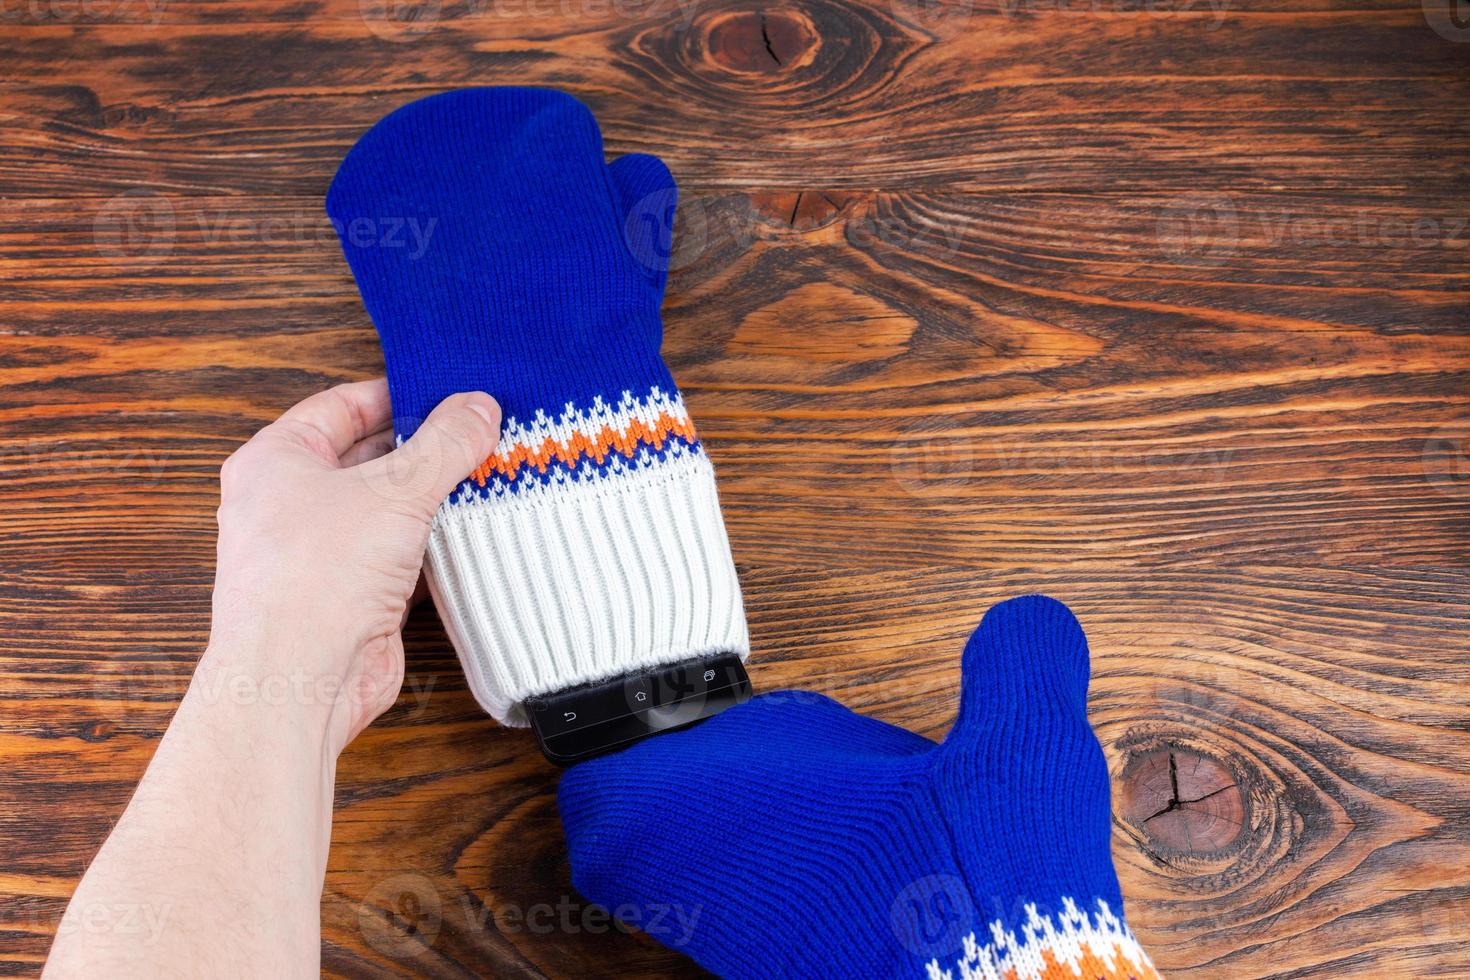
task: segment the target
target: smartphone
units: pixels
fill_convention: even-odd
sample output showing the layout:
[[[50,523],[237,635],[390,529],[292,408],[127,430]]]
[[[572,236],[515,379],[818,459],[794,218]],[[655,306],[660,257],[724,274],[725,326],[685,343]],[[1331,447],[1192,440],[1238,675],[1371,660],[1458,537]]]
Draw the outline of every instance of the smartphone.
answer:
[[[562,767],[626,747],[642,739],[695,724],[749,699],[753,690],[740,657],[733,656],[696,660],[630,674],[524,701],[541,752],[553,763]]]

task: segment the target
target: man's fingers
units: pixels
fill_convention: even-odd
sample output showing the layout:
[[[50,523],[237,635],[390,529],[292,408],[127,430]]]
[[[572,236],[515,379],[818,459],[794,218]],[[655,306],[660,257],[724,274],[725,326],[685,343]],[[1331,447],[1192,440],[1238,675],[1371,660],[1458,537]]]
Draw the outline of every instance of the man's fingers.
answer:
[[[394,432],[391,428],[386,428],[364,438],[353,444],[340,458],[340,465],[345,468],[359,465],[381,457],[392,451],[396,443]]]
[[[436,407],[407,443],[395,450],[396,455],[406,450],[417,459],[429,464],[424,468],[426,478],[432,476],[427,491],[435,505],[459,485],[493,453],[498,443],[501,424],[501,408],[489,395],[482,392],[470,392],[452,395]]]
[[[386,379],[373,380],[340,385],[308,397],[291,408],[275,424],[278,430],[305,443],[312,449],[336,459],[346,453],[358,442],[386,428],[391,422],[391,406]]]
[[[493,453],[499,438],[501,415],[498,404],[488,395],[480,392],[454,394],[439,404],[408,441],[383,457],[367,462],[358,468],[378,493],[391,500],[414,504],[429,514],[459,485]]]

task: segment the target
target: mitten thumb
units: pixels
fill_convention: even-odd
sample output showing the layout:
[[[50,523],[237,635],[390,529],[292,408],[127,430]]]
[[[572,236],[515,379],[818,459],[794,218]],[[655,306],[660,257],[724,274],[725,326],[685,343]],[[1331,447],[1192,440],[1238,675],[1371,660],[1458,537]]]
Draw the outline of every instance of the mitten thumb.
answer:
[[[641,271],[649,279],[661,299],[665,287],[672,251],[673,226],[677,200],[677,189],[673,176],[660,158],[648,154],[629,154],[614,160],[608,167],[626,246]]]
[[[1047,716],[1068,715],[1086,721],[1086,699],[1090,670],[1087,640],[1078,621],[1065,604],[1044,595],[1025,595],[992,606],[970,638],[963,654],[960,712],[948,741],[960,740],[989,728],[993,721],[1016,719],[1019,715],[1038,720]]]

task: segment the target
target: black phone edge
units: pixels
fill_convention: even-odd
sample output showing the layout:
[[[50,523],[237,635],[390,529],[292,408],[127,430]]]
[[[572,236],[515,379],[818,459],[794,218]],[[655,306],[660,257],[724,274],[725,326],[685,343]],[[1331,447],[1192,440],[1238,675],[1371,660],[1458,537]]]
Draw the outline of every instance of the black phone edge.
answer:
[[[603,681],[526,699],[523,704],[542,754],[553,764],[564,767],[627,747],[655,735],[690,727],[751,698],[752,687],[740,656],[732,655],[698,658],[666,666],[631,672]]]

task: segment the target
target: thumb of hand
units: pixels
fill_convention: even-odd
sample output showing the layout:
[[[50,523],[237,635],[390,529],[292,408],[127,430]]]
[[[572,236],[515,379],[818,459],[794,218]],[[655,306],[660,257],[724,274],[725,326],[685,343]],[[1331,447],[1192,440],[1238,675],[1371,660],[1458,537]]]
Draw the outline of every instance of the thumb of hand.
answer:
[[[468,392],[453,395],[440,402],[409,439],[390,453],[363,465],[364,474],[375,491],[392,502],[410,505],[425,517],[431,516],[448,495],[471,475],[494,451],[498,443],[501,425],[501,412],[497,403],[484,392]]]

